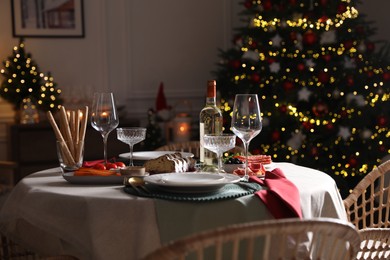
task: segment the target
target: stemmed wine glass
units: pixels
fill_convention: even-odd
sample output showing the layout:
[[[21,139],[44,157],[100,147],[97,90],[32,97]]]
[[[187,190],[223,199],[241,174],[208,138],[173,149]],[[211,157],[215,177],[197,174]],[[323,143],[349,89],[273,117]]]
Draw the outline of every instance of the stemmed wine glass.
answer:
[[[248,150],[250,141],[261,132],[262,128],[262,121],[258,98],[256,94],[237,94],[235,98],[233,110],[233,114],[231,124],[232,130],[243,142],[245,150],[245,174],[242,180],[247,181],[249,180],[248,171]]]
[[[133,161],[133,148],[134,144],[136,144],[144,140],[146,135],[146,128],[138,127],[129,127],[125,128],[117,128],[117,139],[129,145],[130,149],[130,155],[129,157],[130,161],[129,166],[134,166]]]
[[[232,134],[223,134],[219,135],[215,134],[206,134],[203,139],[204,143],[204,147],[217,154],[218,160],[218,173],[222,173],[224,172],[222,166],[222,156],[223,152],[227,151],[235,147],[236,140],[236,136]]]
[[[104,148],[104,162],[107,163],[107,141],[109,133],[116,128],[119,124],[119,120],[117,112],[114,98],[113,93],[94,93],[92,105],[91,118],[91,124],[94,129],[101,133],[103,138]]]

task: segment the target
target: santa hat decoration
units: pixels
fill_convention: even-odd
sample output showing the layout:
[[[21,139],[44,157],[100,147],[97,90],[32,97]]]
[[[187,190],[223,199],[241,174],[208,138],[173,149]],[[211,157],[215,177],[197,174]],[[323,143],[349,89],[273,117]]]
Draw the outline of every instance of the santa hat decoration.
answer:
[[[168,109],[168,107],[166,99],[164,92],[164,85],[161,81],[159,88],[156,100],[156,111],[158,111]]]

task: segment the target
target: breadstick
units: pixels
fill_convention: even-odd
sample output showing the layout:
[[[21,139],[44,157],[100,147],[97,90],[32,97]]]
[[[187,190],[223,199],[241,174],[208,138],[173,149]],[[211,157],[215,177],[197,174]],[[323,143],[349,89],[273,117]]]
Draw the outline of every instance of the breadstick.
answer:
[[[83,117],[81,118],[80,127],[79,131],[80,131],[78,135],[79,135],[78,141],[76,147],[77,147],[76,152],[76,157],[75,159],[79,162],[81,159],[82,151],[84,148],[85,136],[88,119],[88,107],[87,105],[83,111]],[[80,114],[80,112],[77,113]]]
[[[65,159],[72,163],[75,164],[74,160],[70,152],[62,135],[57,125],[51,112],[49,111],[48,110],[47,115],[48,119],[53,129],[57,140],[60,144],[60,148],[63,153]]]
[[[64,138],[72,155],[73,159],[74,158],[75,152],[74,145],[70,129],[69,124],[67,117],[66,111],[64,106],[61,106],[60,113],[60,117],[62,121],[63,119],[64,125],[65,130],[64,128],[65,133]]]

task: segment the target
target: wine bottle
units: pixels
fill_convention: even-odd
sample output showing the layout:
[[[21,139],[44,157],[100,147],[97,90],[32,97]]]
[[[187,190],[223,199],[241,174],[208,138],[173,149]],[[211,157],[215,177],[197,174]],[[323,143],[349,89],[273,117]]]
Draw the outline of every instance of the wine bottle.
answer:
[[[205,107],[201,110],[200,115],[200,163],[203,171],[208,171],[217,172],[217,158],[216,154],[210,151],[204,147],[203,136],[206,134],[221,134],[223,130],[223,118],[221,110],[217,107],[216,100],[216,80],[209,80],[207,83],[207,94]]]

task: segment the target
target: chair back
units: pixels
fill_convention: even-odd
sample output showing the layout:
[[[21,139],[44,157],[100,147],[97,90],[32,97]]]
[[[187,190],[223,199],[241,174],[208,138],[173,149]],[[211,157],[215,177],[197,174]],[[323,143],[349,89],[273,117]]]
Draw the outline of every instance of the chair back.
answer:
[[[337,219],[320,218],[303,220],[297,219],[284,219],[261,221],[234,225],[192,235],[172,242],[156,250],[145,257],[144,260],[158,260],[190,259],[201,260],[206,259],[225,260],[230,259],[234,260],[243,259],[249,260],[256,259],[352,259],[356,256],[360,241],[359,234],[352,224]]]
[[[378,166],[365,176],[356,186],[346,199],[344,199],[344,204],[349,220],[359,229],[370,227],[371,228],[390,228],[390,194],[389,190],[390,164],[390,160],[388,160]]]
[[[189,141],[185,142],[182,142],[174,143],[162,146],[156,149],[156,151],[171,151],[186,152],[193,153],[195,158],[199,158],[200,154],[200,142],[198,141]]]
[[[390,259],[390,228],[365,228],[367,229],[360,230],[359,233],[361,237],[362,241],[360,246],[360,250],[357,255],[357,259]]]

